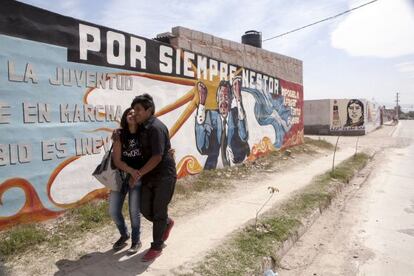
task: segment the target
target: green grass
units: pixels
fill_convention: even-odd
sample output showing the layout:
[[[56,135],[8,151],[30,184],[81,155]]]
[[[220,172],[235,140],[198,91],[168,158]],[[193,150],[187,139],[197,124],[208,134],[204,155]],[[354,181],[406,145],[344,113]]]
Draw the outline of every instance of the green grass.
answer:
[[[177,182],[175,193],[186,198],[190,197],[197,193],[208,191],[223,191],[232,187],[230,186],[227,180],[236,179],[242,179],[253,174],[258,174],[263,172],[267,172],[271,169],[275,168],[275,163],[287,158],[290,154],[300,154],[307,153],[312,154],[316,152],[312,147],[312,149],[307,145],[312,145],[321,149],[334,149],[333,145],[324,140],[316,140],[305,137],[305,144],[293,147],[283,151],[272,151],[266,156],[259,158],[252,162],[245,162],[242,164],[227,168],[221,168],[213,170],[203,170],[199,175],[187,177],[178,181]]]
[[[111,221],[108,211],[109,206],[108,201],[98,201],[91,204],[86,204],[80,208],[76,208],[71,210],[71,214],[75,221],[76,221],[80,231],[85,231],[93,229]],[[126,211],[124,206],[124,212]]]
[[[283,241],[285,241],[291,234],[296,232],[303,219],[321,205],[327,205],[335,195],[332,188],[340,182],[347,184],[358,170],[362,169],[368,162],[369,156],[363,153],[361,153],[344,161],[336,168],[334,173],[328,172],[317,177],[306,187],[294,196],[285,202],[275,210],[269,212],[260,219],[257,229],[255,225],[250,225],[232,236],[228,242],[212,252],[201,262],[196,265],[193,269],[194,272],[201,275],[253,275],[258,274],[258,264],[260,264],[262,257],[271,256],[277,261],[277,257],[274,253]]]
[[[112,222],[108,214],[108,200],[92,201],[77,208],[72,209],[65,213],[62,219],[57,219],[53,225],[52,229],[46,229],[45,224],[41,223],[17,226],[0,232],[0,257],[7,260],[34,248],[40,245],[44,245],[55,248],[59,247],[70,246],[70,241],[86,232],[103,227]],[[205,170],[196,176],[192,176],[181,179],[177,182],[175,200],[184,198],[189,198],[198,193],[209,191],[222,192],[232,187],[229,183],[230,180],[247,178],[248,176],[266,171],[274,167],[276,162],[287,156],[283,151],[275,151],[265,157],[233,167],[214,170]],[[292,153],[303,153],[307,147],[306,145],[302,145],[289,149]],[[124,215],[128,217],[128,206],[127,201],[123,208]],[[323,145],[317,143],[317,147]],[[305,137],[308,141],[312,141]]]
[[[304,140],[305,144],[317,146],[319,148],[331,150],[334,149],[334,145],[333,145],[325,140],[323,139],[318,139],[318,140],[307,137],[305,137]]]
[[[106,224],[110,223],[111,219],[108,213],[108,202],[104,200],[90,202],[77,208],[69,210],[64,216],[65,219],[61,219],[53,225],[53,229],[46,230],[45,224],[40,223],[34,224],[23,225],[11,228],[0,233],[0,256],[4,259],[12,258],[29,250],[39,245],[44,245],[52,247],[58,247],[67,245],[70,240],[76,238],[82,233],[99,228]],[[128,207],[124,206],[123,212],[126,213]]]
[[[218,190],[222,190],[226,188],[226,178],[231,177],[231,172],[227,169],[219,169],[215,170],[203,170],[200,174],[193,176],[187,177],[183,179],[178,180],[176,185],[175,194],[179,195],[183,195],[188,198],[192,196],[193,194],[205,191]]]
[[[13,231],[9,231],[8,235],[2,235],[2,239],[0,243],[0,256],[8,256],[24,251],[29,247],[44,242],[47,238],[48,234],[47,231],[35,225],[29,225],[27,226],[19,226],[14,228]]]
[[[261,222],[261,231],[256,230],[254,226],[248,226],[242,231],[232,240],[220,249],[210,254],[206,257],[206,261],[203,261],[199,266],[194,269],[194,272],[203,275],[251,275],[255,272],[255,267],[262,256],[268,256],[276,244],[280,244],[280,242],[286,239],[291,233],[292,229],[294,229],[301,223],[297,219],[293,219],[286,216],[281,216],[276,218],[266,219]]]

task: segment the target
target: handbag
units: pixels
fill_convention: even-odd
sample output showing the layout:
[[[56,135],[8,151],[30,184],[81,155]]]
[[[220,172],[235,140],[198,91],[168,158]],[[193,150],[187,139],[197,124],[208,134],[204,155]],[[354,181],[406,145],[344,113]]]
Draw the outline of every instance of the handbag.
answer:
[[[101,163],[98,165],[92,174],[98,181],[109,189],[113,191],[120,191],[122,186],[123,179],[120,171],[114,165],[112,159],[112,153],[113,143],[110,150],[106,152],[102,159]]]

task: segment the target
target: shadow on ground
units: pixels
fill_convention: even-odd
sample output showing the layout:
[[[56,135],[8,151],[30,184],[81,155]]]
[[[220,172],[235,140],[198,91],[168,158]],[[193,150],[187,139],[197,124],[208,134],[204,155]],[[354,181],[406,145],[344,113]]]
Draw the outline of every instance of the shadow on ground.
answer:
[[[74,261],[72,260],[63,259],[56,262],[56,266],[60,269],[54,274],[55,276],[70,275],[114,275],[121,276],[138,275],[144,273],[151,264],[153,262],[142,262],[141,259],[146,252],[146,250],[142,250],[138,253],[131,256],[126,255],[126,250],[115,252],[113,249],[105,252],[95,252],[86,254]]]
[[[0,260],[0,276],[4,276],[9,275],[7,268],[5,267],[1,259]]]

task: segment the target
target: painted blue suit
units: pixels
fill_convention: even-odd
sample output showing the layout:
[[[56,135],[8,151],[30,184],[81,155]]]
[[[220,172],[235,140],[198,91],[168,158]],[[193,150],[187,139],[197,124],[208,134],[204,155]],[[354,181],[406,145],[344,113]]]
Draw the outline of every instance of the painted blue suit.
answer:
[[[230,109],[226,119],[216,110],[209,110],[205,111],[205,119],[203,123],[198,123],[196,119],[195,125],[196,143],[198,151],[203,155],[208,155],[207,159],[204,166],[204,169],[215,169],[217,166],[218,158],[221,152],[223,166],[230,166],[230,161],[236,164],[242,162],[250,153],[250,148],[248,144],[248,134],[247,121],[244,115],[242,119],[239,118],[239,112],[237,106]]]

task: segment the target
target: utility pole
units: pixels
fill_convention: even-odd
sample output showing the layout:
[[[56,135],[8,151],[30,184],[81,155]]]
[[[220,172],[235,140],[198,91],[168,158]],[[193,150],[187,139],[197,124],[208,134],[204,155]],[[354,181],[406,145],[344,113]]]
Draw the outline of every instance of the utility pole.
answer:
[[[397,91],[396,96],[396,118],[398,121],[399,117],[399,109],[400,111],[399,104],[399,94]]]

